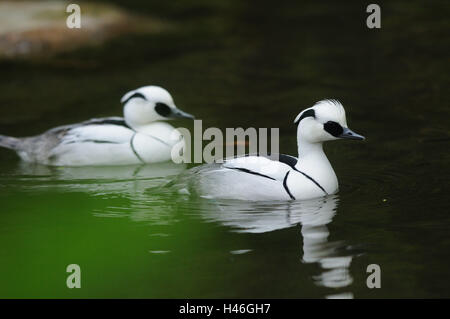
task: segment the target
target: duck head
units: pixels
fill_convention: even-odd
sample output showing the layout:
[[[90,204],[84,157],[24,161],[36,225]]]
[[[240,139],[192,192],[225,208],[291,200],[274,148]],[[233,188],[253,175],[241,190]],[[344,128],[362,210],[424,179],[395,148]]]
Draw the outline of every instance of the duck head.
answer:
[[[347,125],[345,111],[341,103],[336,100],[323,100],[316,103],[314,106],[303,111],[296,117],[294,123],[298,125],[297,134],[298,141],[301,141],[313,144],[334,140],[341,139],[364,140],[365,138],[349,129]]]
[[[122,97],[121,102],[124,106],[124,116],[126,123],[132,127],[145,125],[157,121],[161,121],[180,118],[194,119],[194,116],[183,111],[177,108],[170,93],[166,90],[158,86],[145,86],[129,92]]]

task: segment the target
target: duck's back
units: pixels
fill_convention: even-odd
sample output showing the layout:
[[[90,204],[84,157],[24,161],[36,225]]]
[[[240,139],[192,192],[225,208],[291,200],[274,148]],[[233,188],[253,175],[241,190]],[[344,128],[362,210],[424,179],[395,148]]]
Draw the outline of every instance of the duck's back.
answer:
[[[92,119],[88,121],[70,125],[60,126],[47,131],[41,135],[19,139],[20,141],[16,149],[19,156],[25,161],[38,163],[48,165],[55,165],[59,166],[64,165],[70,166],[89,165],[119,165],[125,161],[138,163],[138,160],[133,161],[134,156],[128,145],[134,131],[126,125],[123,118],[115,117],[108,118]]]

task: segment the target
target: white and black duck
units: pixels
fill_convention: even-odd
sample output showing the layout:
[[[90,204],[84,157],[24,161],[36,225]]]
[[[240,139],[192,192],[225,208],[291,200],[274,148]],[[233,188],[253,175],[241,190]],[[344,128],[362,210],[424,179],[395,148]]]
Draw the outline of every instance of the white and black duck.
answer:
[[[287,155],[268,157],[256,155],[227,159],[222,163],[207,164],[194,168],[189,171],[174,184],[182,192],[187,193],[195,192],[202,197],[208,198],[250,200],[305,200],[333,194],[338,191],[338,181],[335,173],[328,159],[323,150],[323,142],[341,139],[363,140],[364,137],[351,131],[347,126],[345,111],[341,103],[335,100],[323,100],[318,102],[312,107],[301,112],[295,119],[294,123],[298,126],[297,131],[298,158]]]
[[[38,136],[18,138],[0,135],[0,146],[15,150],[22,160],[46,165],[63,166],[114,165],[125,165],[162,162],[170,160],[172,147],[182,139],[181,133],[165,121],[176,118],[184,118],[193,119],[193,116],[178,109],[169,93],[164,89],[157,86],[146,86],[126,93],[121,100],[124,108],[124,117],[117,117],[97,118],[75,124],[56,127]]]

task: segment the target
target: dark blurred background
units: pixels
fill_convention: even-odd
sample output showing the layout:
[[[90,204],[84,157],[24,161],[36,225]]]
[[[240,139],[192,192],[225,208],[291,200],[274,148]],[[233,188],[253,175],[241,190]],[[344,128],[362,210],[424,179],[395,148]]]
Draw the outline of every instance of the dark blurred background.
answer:
[[[170,91],[179,107],[203,120],[203,127],[280,127],[280,152],[296,155],[296,128],[292,122],[301,110],[324,98],[338,98],[346,108],[349,127],[368,137],[364,143],[337,142],[325,146],[341,183],[339,214],[330,228],[334,237],[367,248],[367,254],[353,262],[357,297],[448,297],[449,236],[449,186],[450,106],[449,89],[450,10],[448,1],[376,1],[381,8],[381,29],[369,29],[366,25],[368,1],[218,1],[214,0],[118,1],[100,2],[115,8],[128,17],[128,23],[117,26],[118,33],[101,41],[64,50],[41,49],[37,54],[3,57],[0,62],[0,134],[17,136],[33,135],[55,126],[102,116],[118,116],[122,115],[121,96],[131,89],[150,84],[160,85]],[[277,242],[267,234],[267,240],[273,243],[271,273],[278,270],[279,287],[274,283],[261,284],[256,278],[253,286],[243,284],[232,297],[272,296],[268,291],[276,285],[278,296],[296,297],[296,288],[301,296],[311,296],[289,280],[295,271],[285,273],[277,268],[281,260],[291,260],[293,254],[280,256],[286,238],[298,233],[293,230]],[[388,289],[368,293],[363,268],[371,262],[382,263]],[[1,174],[8,174],[17,162],[16,154],[0,148]],[[260,255],[261,260],[248,259],[241,269],[258,269],[266,256]],[[230,296],[228,289],[212,293],[199,293],[192,296]],[[11,213],[16,211],[15,201],[10,200]],[[291,270],[298,267],[296,258]],[[178,126],[191,125],[180,121]]]
[[[1,77],[0,96],[0,132],[13,135],[30,135],[62,123],[69,123],[97,116],[121,114],[120,97],[127,91],[146,84],[158,84],[168,89],[179,105],[203,119],[206,125],[222,127],[250,126],[263,127],[282,127],[283,134],[293,134],[295,127],[289,124],[300,110],[323,98],[338,98],[347,106],[349,121],[372,139],[389,140],[400,137],[441,137],[448,132],[448,98],[444,91],[448,86],[448,3],[444,1],[423,2],[417,1],[377,2],[381,7],[382,29],[367,29],[366,24],[366,2],[297,1],[275,3],[271,1],[246,2],[242,1],[133,1],[107,1],[133,14],[157,19],[170,26],[158,32],[136,32],[113,38],[102,45],[90,46],[58,54],[43,54],[39,57],[7,59],[0,62]]]

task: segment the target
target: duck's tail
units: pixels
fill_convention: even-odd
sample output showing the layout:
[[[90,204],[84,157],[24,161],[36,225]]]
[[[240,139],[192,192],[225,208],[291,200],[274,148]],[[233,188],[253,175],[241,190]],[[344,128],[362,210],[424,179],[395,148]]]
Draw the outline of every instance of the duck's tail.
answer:
[[[20,139],[18,138],[1,135],[0,136],[0,147],[3,147],[14,150],[18,150],[20,143]]]

